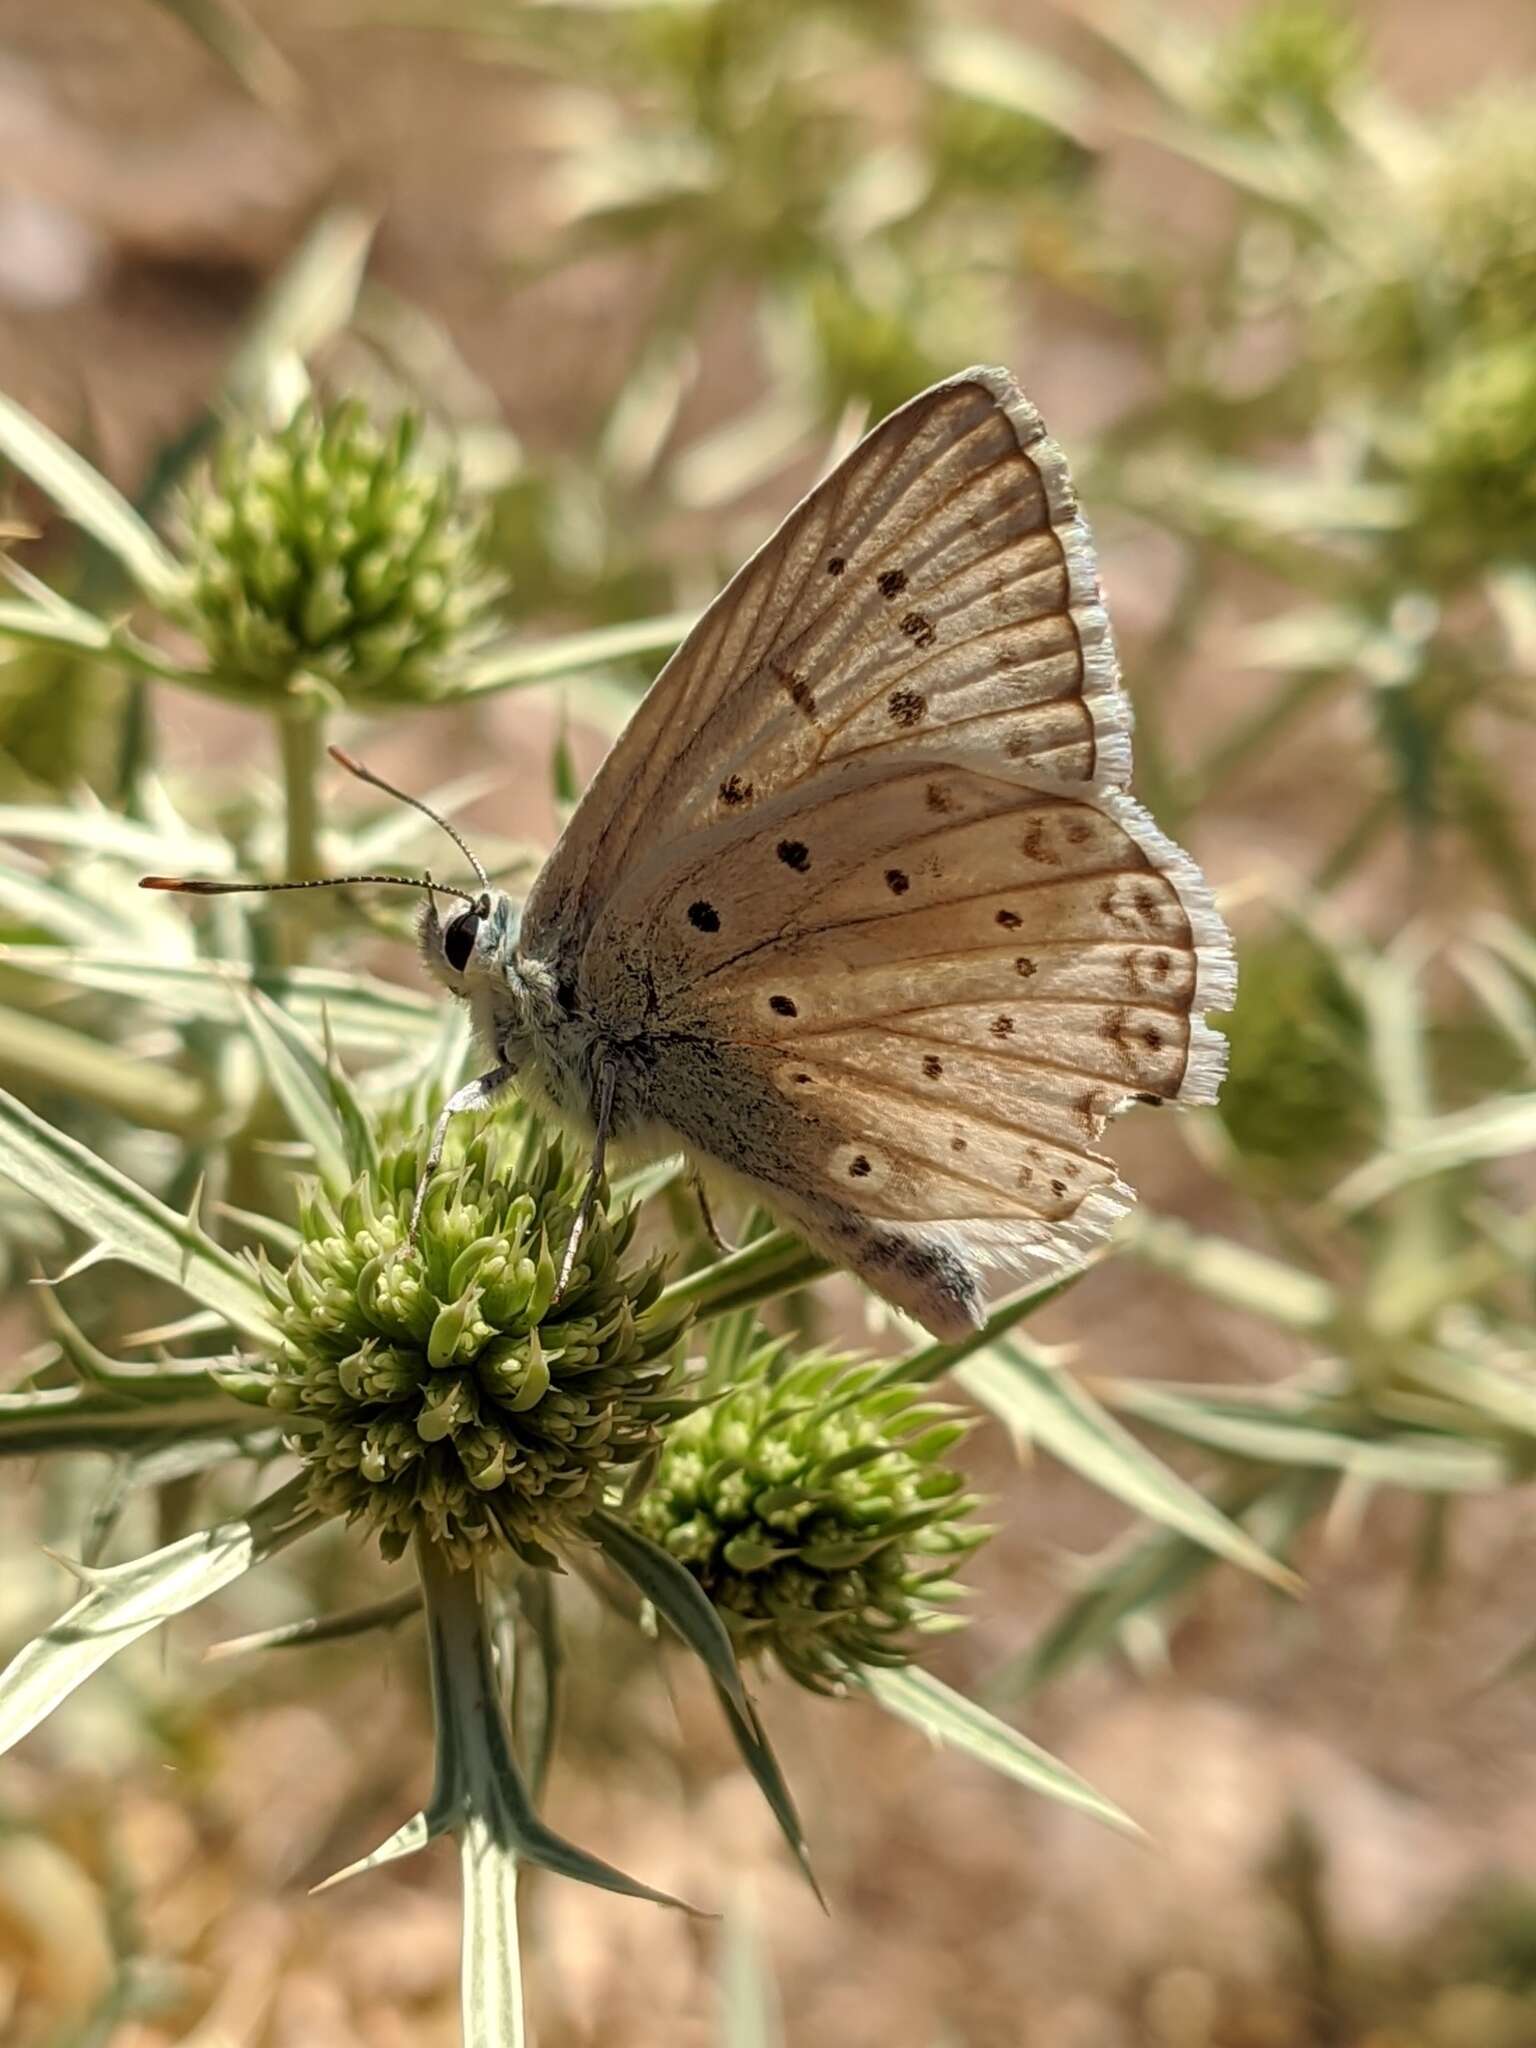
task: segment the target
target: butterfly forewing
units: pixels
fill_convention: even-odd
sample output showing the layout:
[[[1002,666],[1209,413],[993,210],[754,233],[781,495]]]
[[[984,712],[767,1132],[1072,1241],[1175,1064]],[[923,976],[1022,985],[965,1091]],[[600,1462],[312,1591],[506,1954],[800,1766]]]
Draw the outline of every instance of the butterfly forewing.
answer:
[[[850,754],[978,745],[1059,776],[1121,787],[1129,779],[1129,722],[1087,536],[1060,452],[1005,371],[972,370],[919,396],[873,431],[807,498],[723,591],[665,668],[581,803],[525,909],[525,944],[568,976],[619,876],[664,844],[756,808]]]

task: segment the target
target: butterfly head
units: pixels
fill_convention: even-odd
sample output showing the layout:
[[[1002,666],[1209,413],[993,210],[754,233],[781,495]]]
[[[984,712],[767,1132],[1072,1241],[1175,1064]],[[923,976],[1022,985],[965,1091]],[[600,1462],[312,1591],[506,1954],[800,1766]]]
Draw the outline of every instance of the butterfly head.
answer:
[[[418,921],[418,942],[428,974],[457,996],[469,998],[489,982],[504,985],[517,940],[521,909],[504,892],[488,888],[444,920],[439,914],[435,897],[429,892]]]

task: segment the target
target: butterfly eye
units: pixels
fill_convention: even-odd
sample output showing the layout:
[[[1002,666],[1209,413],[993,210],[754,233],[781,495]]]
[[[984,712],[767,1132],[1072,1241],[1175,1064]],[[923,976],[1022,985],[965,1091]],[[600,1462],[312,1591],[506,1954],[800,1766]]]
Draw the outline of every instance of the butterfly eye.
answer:
[[[456,972],[461,972],[466,968],[474,949],[480,919],[476,911],[470,910],[457,915],[447,926],[443,936],[443,949],[448,964]]]

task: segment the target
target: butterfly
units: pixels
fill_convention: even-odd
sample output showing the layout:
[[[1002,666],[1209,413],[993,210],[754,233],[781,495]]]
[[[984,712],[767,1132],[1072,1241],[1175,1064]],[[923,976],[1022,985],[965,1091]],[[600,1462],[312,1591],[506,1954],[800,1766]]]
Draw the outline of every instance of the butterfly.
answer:
[[[1100,1245],[1134,1199],[1096,1143],[1108,1118],[1132,1102],[1212,1103],[1224,1071],[1225,1042],[1202,1013],[1231,1007],[1236,968],[1230,939],[1199,869],[1128,795],[1131,720],[1086,527],[1063,455],[1006,371],[974,367],[923,392],[878,425],[813,489],[713,601],[657,677],[581,800],[521,907],[493,887],[460,838],[481,885],[445,923],[429,887],[419,934],[427,970],[469,1008],[492,1065],[451,1099],[433,1135],[416,1214],[453,1115],[487,1107],[512,1083],[593,1143],[589,1203],[611,1143],[643,1157],[678,1153],[763,1205],[937,1337],[958,1338],[982,1322],[986,1267],[1044,1277]],[[146,878],[148,887],[239,887]]]

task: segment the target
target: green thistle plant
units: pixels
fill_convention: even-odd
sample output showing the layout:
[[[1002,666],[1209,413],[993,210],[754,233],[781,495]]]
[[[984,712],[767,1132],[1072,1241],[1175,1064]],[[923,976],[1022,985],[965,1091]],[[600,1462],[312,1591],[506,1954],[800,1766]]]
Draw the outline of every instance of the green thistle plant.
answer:
[[[770,1344],[753,1355],[723,1398],[684,1418],[668,1431],[657,1475],[636,1513],[640,1528],[693,1573],[725,1621],[741,1655],[774,1657],[794,1679],[816,1691],[833,1691],[863,1667],[899,1667],[915,1656],[919,1636],[949,1623],[941,1604],[956,1596],[951,1571],[989,1532],[963,1519],[975,1504],[961,1475],[940,1461],[970,1427],[952,1409],[885,1380],[881,1368],[834,1357],[804,1360],[781,1372],[783,1346]]]
[[[1339,103],[1360,78],[1364,67],[1364,43],[1358,24],[1329,0],[1273,0],[1246,13],[1218,48],[1210,88],[1211,117],[1239,131],[1297,133],[1325,138],[1337,132]]]
[[[302,1243],[285,1272],[263,1267],[264,1283],[283,1335],[268,1405],[293,1418],[290,1444],[308,1467],[310,1503],[375,1531],[386,1557],[398,1557],[416,1535],[427,1536],[461,1568],[506,1546],[533,1565],[554,1565],[550,1544],[572,1534],[599,1504],[612,1477],[659,1447],[661,1425],[690,1404],[666,1392],[688,1310],[659,1304],[665,1260],[624,1264],[638,1218],[633,1207],[615,1216],[600,1198],[586,1227],[566,1291],[556,1300],[557,1264],[573,1225],[586,1171],[562,1142],[503,1120],[488,1123],[464,1144],[457,1167],[441,1168],[429,1193],[414,1254],[400,1254],[421,1165],[419,1140],[395,1145],[336,1201],[316,1182],[300,1201]]]
[[[1273,932],[1244,950],[1242,985],[1227,1026],[1231,1052],[1219,1114],[1243,1159],[1256,1169],[1306,1188],[1320,1188],[1352,1151],[1369,1141],[1373,1094],[1360,1007],[1327,947],[1307,929],[1296,925]]]
[[[1418,197],[1435,256],[1435,279],[1452,332],[1474,332],[1488,338],[1526,336],[1536,318],[1536,133],[1529,94],[1503,90],[1471,96],[1453,113]]]
[[[450,691],[455,668],[487,638],[489,602],[499,587],[481,560],[481,522],[465,512],[456,476],[422,455],[420,416],[404,413],[387,433],[371,422],[363,405],[349,401],[329,410],[309,401],[278,432],[236,431],[221,445],[206,476],[186,494],[181,507],[186,574],[172,612],[200,639],[216,672],[261,691],[280,692],[301,675],[328,683],[344,696],[436,699]]]
[[[1491,557],[1524,563],[1536,548],[1536,354],[1527,335],[1486,348],[1473,348],[1457,354],[1424,393],[1422,415],[1413,430],[1405,465],[1418,510],[1418,525],[1429,571],[1452,579],[1484,568]]]

